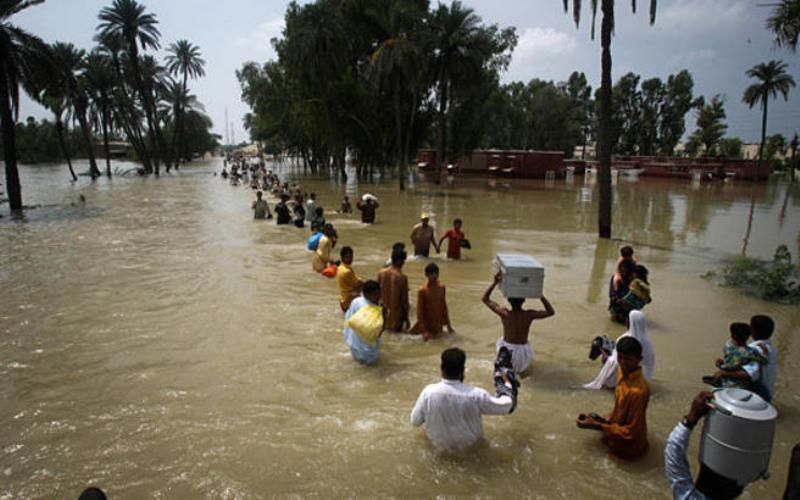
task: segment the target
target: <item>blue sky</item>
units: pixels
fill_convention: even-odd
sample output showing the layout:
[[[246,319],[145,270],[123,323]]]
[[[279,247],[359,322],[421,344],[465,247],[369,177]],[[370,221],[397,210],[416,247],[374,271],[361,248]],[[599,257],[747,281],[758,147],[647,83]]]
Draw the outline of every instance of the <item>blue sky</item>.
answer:
[[[756,64],[774,59],[784,60],[800,85],[799,55],[775,47],[763,24],[770,11],[753,0],[660,0],[656,25],[649,26],[647,16],[648,0],[639,0],[640,12],[631,14],[629,2],[621,0],[617,2],[616,36],[612,44],[614,81],[629,70],[646,77],[664,77],[686,68],[695,76],[695,95],[724,94],[730,134],[752,142],[759,139],[760,116],[757,109],[751,110],[741,103],[741,96],[748,83],[745,71]],[[286,2],[274,0],[144,0],[144,4],[157,16],[164,46],[183,37],[200,47],[207,64],[207,77],[190,84],[214,121],[217,132],[224,136],[224,116],[226,107],[238,141],[247,137],[240,120],[248,108],[240,101],[240,90],[234,73],[246,60],[263,62],[275,56],[268,41],[281,33]],[[589,35],[589,15],[577,30],[570,16],[563,13],[561,0],[464,0],[485,22],[516,27],[520,39],[504,81],[540,79],[563,81],[573,70],[584,71],[594,87],[600,83],[600,46]],[[15,23],[51,42],[61,40],[90,49],[99,10],[112,0],[47,0],[44,4],[33,7],[13,18]],[[800,88],[795,88],[788,102],[781,100],[771,105],[768,126],[770,134],[780,132],[787,136],[800,129]],[[21,116],[45,117],[49,115],[28,99],[23,99]],[[694,113],[687,116],[687,130],[694,129]],[[584,12],[588,11],[589,0],[584,0]]]

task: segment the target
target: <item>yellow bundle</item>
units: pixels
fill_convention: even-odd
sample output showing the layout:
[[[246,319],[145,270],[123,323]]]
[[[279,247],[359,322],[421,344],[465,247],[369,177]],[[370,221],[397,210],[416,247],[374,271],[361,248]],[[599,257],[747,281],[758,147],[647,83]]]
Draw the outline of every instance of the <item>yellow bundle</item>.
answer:
[[[362,307],[347,320],[345,322],[345,326],[351,329],[363,340],[375,346],[375,344],[379,335],[383,329],[383,307],[376,305],[368,304]]]

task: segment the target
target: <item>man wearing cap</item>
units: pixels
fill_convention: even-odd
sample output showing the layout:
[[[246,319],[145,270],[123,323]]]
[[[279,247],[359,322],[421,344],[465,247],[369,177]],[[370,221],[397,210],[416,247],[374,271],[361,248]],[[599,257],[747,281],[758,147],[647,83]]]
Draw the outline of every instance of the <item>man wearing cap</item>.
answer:
[[[429,223],[429,215],[426,213],[422,213],[420,217],[422,221],[413,227],[410,237],[414,250],[414,255],[425,257],[429,256],[430,247],[432,244],[438,254],[440,250],[436,240],[434,228]]]

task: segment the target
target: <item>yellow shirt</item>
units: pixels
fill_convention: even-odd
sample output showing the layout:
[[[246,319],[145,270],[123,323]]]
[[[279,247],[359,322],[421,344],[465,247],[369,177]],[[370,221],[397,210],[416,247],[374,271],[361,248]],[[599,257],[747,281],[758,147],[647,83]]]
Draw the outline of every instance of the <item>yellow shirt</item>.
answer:
[[[342,309],[346,311],[353,299],[357,297],[364,282],[358,278],[352,268],[346,264],[342,263],[337,269],[336,280],[337,285],[340,292],[340,302]]]
[[[621,458],[628,459],[636,458],[644,454],[648,448],[646,415],[646,411],[649,400],[649,387],[643,376],[640,368],[628,374],[623,374],[621,367],[618,372],[618,382],[615,389],[615,405],[608,423],[601,426],[604,442],[613,454]]]
[[[330,259],[330,254],[332,247],[332,240],[323,234],[320,239],[316,250],[312,259],[312,267],[314,271],[319,273],[327,267]]]

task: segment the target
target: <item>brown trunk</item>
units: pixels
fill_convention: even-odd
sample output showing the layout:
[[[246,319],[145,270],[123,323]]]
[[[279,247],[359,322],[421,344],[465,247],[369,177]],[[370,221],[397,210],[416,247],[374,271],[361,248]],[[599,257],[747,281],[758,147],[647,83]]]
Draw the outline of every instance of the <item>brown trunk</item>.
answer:
[[[21,188],[18,171],[17,158],[15,139],[15,125],[10,105],[9,92],[7,85],[8,80],[0,64],[0,120],[2,127],[2,137],[4,150],[6,189],[6,194],[8,198],[11,211],[17,211],[23,208],[22,203]]]
[[[78,180],[73,168],[70,155],[63,137],[63,124],[61,118],[58,116],[56,116],[56,129],[60,147],[67,163],[69,171],[71,175],[73,182]]]
[[[763,152],[765,144],[766,139],[766,135],[768,104],[768,96],[765,94],[763,104],[762,122],[761,133],[761,139],[758,156],[758,161],[756,166],[756,170],[755,177],[752,181],[756,181],[760,179],[760,175],[763,158]]]
[[[100,176],[101,174],[97,166],[94,151],[94,143],[91,132],[86,117],[86,111],[84,106],[82,103],[76,102],[76,107],[75,109],[87,152],[90,166],[90,174],[93,179]]]
[[[437,146],[435,172],[435,183],[439,184],[441,180],[441,170],[442,164],[445,160],[446,107],[447,105],[447,82],[443,75],[439,87],[439,104],[437,124]]]
[[[398,168],[399,180],[399,188],[401,191],[405,190],[405,174],[406,165],[403,156],[402,120],[401,111],[401,106],[398,85],[395,83],[394,96],[395,126],[396,130],[396,160]]]
[[[611,79],[612,61],[610,48],[612,33],[614,4],[612,0],[602,0],[602,11],[603,15],[601,36],[602,54],[602,73],[600,97],[599,135],[598,140],[599,155],[598,176],[599,203],[598,224],[599,238],[611,238],[613,194],[611,182],[612,132],[612,84]]]

